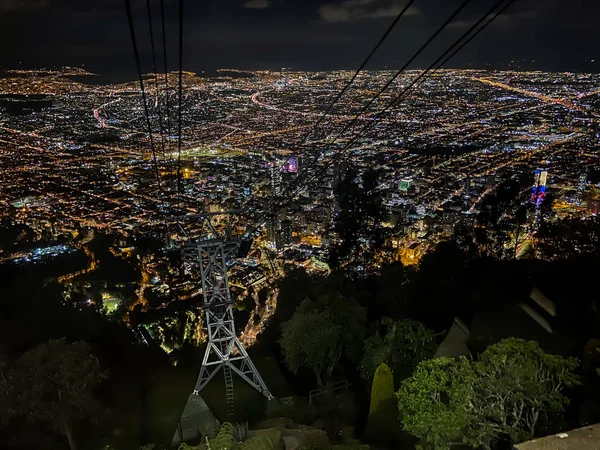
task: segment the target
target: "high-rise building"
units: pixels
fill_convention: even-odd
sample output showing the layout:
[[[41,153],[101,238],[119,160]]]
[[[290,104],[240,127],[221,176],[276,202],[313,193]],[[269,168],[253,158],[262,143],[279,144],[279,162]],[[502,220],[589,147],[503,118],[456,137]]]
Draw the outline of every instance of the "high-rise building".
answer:
[[[282,242],[284,246],[288,246],[292,244],[292,221],[288,219],[286,219],[281,222],[282,240]]]
[[[343,162],[337,162],[334,167],[334,187],[338,184],[342,181],[343,181],[346,176],[347,171],[349,166],[347,162],[341,161]]]
[[[275,246],[277,250],[280,250],[284,248],[283,234],[283,230],[279,229],[277,231],[276,229]]]
[[[281,174],[279,169],[275,163],[271,163],[270,167],[271,185],[272,193],[274,197],[279,197],[281,194]]]
[[[280,170],[285,173],[298,173],[298,158],[295,156],[291,156],[283,165]]]
[[[411,185],[413,181],[412,178],[408,177],[406,177],[402,179],[400,183],[400,190],[404,192],[407,192]]]
[[[580,174],[578,187],[575,199],[575,203],[578,205],[581,205],[586,187],[587,187],[587,173],[583,172],[585,173]]]
[[[276,226],[276,222],[271,217],[268,221],[267,219],[266,227],[267,231],[267,240],[273,243],[276,243],[277,239],[277,233],[278,231]]]
[[[546,191],[547,176],[548,174],[547,170],[543,169],[537,169],[534,174],[534,183],[532,188],[531,203],[537,206],[541,205],[545,197]]]

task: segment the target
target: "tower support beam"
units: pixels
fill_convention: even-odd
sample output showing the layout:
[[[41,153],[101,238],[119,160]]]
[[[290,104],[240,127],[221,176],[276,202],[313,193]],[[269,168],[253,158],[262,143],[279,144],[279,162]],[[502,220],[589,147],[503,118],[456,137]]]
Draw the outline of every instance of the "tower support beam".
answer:
[[[236,337],[231,295],[228,283],[226,262],[239,251],[241,240],[235,239],[208,238],[183,247],[183,257],[184,263],[199,267],[201,277],[206,324],[208,333],[208,341],[199,375],[194,390],[194,394],[198,395],[206,386],[221,368],[227,367],[268,399],[272,398],[271,394],[240,340]],[[231,377],[225,376],[227,382],[231,383]],[[232,386],[226,386],[227,389],[232,391]]]

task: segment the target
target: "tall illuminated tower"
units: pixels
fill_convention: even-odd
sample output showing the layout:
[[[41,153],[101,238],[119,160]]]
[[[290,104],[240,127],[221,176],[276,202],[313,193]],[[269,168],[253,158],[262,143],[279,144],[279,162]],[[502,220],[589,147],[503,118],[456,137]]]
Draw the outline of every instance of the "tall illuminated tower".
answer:
[[[583,172],[585,173],[580,174],[578,187],[576,195],[575,200],[576,205],[581,205],[583,198],[584,193],[587,186],[587,173]]]
[[[279,168],[275,163],[270,166],[270,171],[271,185],[272,193],[273,197],[279,197],[281,194],[281,174]]]
[[[534,174],[534,183],[532,188],[531,203],[536,206],[540,206],[544,199],[546,194],[546,187],[548,172],[544,169],[537,169]]]

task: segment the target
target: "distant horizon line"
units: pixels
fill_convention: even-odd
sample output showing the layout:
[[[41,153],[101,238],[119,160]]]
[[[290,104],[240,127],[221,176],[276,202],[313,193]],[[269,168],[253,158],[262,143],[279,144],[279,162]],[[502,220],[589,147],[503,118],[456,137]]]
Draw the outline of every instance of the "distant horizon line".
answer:
[[[201,76],[203,74],[209,73],[230,72],[250,73],[271,72],[275,73],[296,72],[314,73],[325,72],[339,72],[343,71],[356,72],[356,68],[314,69],[305,69],[289,67],[252,69],[248,68],[221,67],[216,69],[199,70],[183,69],[183,72]],[[71,74],[71,76],[107,76],[114,75],[123,76],[131,71],[127,70],[98,71],[97,68],[93,71],[85,65],[77,66],[68,65],[60,66],[50,66],[25,68],[19,67],[12,68],[6,67],[0,65],[0,72],[51,72],[73,70],[84,72],[79,74]],[[577,70],[545,70],[540,68],[536,69],[516,68],[505,68],[479,67],[457,67],[441,68],[435,71],[484,71],[507,72],[536,73],[563,73],[586,74],[600,74],[600,71],[596,72]],[[398,68],[374,68],[370,69],[364,69],[360,72],[387,72],[400,70]],[[416,67],[405,70],[406,72],[427,70],[425,67]],[[168,74],[176,74],[179,70],[170,70]],[[144,75],[153,74],[155,72],[144,72]],[[138,75],[132,72],[130,76],[135,77]],[[163,70],[155,73],[164,74]]]

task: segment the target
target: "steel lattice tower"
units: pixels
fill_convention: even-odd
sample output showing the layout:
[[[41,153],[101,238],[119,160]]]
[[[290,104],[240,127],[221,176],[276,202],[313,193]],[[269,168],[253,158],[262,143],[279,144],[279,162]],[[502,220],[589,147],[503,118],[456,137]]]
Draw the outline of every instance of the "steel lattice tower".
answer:
[[[183,246],[182,257],[184,263],[200,268],[206,325],[208,333],[208,342],[197,381],[193,393],[197,395],[223,367],[226,384],[228,409],[233,414],[233,383],[231,373],[234,372],[267,398],[272,399],[271,394],[242,344],[236,336],[231,295],[228,283],[227,262],[239,255],[241,247],[246,247],[245,252],[249,249],[249,241],[244,241],[240,238],[231,237],[230,226],[224,235],[217,232],[211,222],[210,217],[224,213],[218,213],[199,216],[204,223],[201,237]]]

